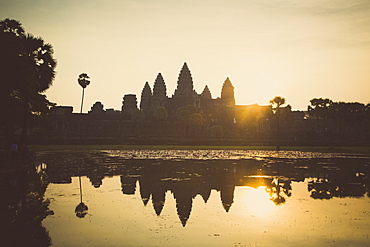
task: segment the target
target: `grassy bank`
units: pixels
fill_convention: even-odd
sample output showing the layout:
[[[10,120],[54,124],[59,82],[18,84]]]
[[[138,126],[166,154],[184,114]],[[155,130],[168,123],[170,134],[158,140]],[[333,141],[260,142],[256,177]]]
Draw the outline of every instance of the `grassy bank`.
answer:
[[[263,150],[276,150],[276,146],[196,146],[174,145],[31,145],[29,147],[30,151],[59,151],[67,150],[71,151],[92,150],[130,150],[135,149],[139,150],[148,149],[154,149],[169,150],[173,149],[182,150],[192,150],[196,149],[201,150]],[[319,152],[338,152],[355,153],[359,153],[370,154],[370,147],[319,147],[297,146],[281,146],[280,149],[282,151],[296,151]]]

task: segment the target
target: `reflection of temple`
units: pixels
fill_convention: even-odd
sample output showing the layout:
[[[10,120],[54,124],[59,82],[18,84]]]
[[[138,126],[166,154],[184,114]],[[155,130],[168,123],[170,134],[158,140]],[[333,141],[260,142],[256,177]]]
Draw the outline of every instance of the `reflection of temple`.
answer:
[[[226,212],[232,209],[234,198],[234,191],[236,186],[247,186],[255,188],[264,186],[272,201],[277,205],[284,203],[292,193],[291,182],[303,181],[307,179],[309,183],[308,188],[313,198],[352,197],[361,197],[369,193],[369,167],[366,159],[301,159],[291,160],[287,159],[255,160],[208,160],[204,161],[192,160],[173,161],[169,160],[122,160],[118,157],[107,156],[102,152],[89,156],[92,160],[74,164],[64,163],[63,160],[54,155],[41,157],[43,161],[48,164],[48,173],[50,181],[57,182],[70,182],[72,177],[79,175],[89,177],[93,187],[97,187],[104,183],[104,176],[120,176],[122,193],[126,195],[133,195],[138,190],[145,206],[151,201],[155,214],[160,215],[166,201],[166,192],[170,191],[173,195],[176,202],[177,213],[181,222],[184,227],[190,217],[194,198],[199,194],[207,203],[212,190],[219,191],[222,205]],[[64,159],[72,161],[74,156],[82,156],[74,153]],[[335,170],[334,163],[341,167]],[[332,166],[325,165],[329,160]]]
[[[151,198],[156,215],[160,215],[166,199],[165,197],[166,191],[171,191],[176,202],[177,213],[182,224],[184,227],[189,217],[192,209],[193,199],[200,194],[206,203],[212,190],[220,191],[222,203],[227,213],[233,202],[234,194],[234,189],[236,185],[234,180],[226,181],[228,177],[227,173],[216,164],[213,171],[209,174],[210,170],[203,169],[205,165],[197,165],[192,161],[170,162],[164,162],[156,166],[152,165],[148,167],[143,164],[142,176],[138,177],[140,188],[140,194],[145,206]],[[124,191],[127,185],[128,191],[132,192],[132,186],[136,184],[136,181],[129,177],[125,179],[121,175],[121,184]],[[129,179],[131,183],[126,183]],[[144,163],[145,161],[140,161]]]

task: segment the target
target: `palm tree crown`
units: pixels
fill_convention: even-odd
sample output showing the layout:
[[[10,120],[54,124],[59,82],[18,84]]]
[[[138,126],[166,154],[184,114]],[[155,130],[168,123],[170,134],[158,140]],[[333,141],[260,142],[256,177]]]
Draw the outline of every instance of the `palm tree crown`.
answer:
[[[281,96],[276,96],[274,99],[270,100],[270,104],[275,105],[275,108],[279,108],[280,106],[285,104],[285,98],[279,97]]]
[[[78,78],[78,82],[82,88],[86,88],[90,83],[90,79],[89,81],[90,77],[85,73],[81,73],[83,74],[80,74]]]

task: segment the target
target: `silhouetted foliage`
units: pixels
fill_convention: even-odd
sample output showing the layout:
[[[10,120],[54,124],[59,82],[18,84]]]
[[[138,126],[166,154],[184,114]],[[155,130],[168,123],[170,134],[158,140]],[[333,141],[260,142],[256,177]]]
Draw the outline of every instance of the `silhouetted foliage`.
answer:
[[[335,138],[348,141],[353,139],[366,141],[367,136],[370,131],[369,125],[370,121],[369,106],[358,102],[334,102],[329,99],[314,99],[310,101],[312,106],[308,106],[308,116],[316,118],[316,122],[310,126],[312,130],[314,130],[315,134],[321,138],[332,138],[335,136],[326,136],[332,134],[337,134]]]
[[[90,83],[90,77],[85,73],[81,73],[78,78],[78,82],[79,84],[82,88],[86,88]]]
[[[55,75],[56,60],[53,57],[53,50],[51,45],[44,42],[42,38],[34,36],[25,32],[20,22],[15,20],[6,19],[0,22],[0,78],[1,82],[0,87],[0,123],[2,131],[7,135],[7,142],[9,142],[14,131],[20,127],[22,128],[22,138],[21,142],[24,142],[29,122],[30,116],[40,116],[48,112],[49,108],[55,104],[48,101],[43,93],[51,86]]]
[[[54,214],[49,208],[49,200],[44,199],[44,195],[48,182],[46,181],[47,177],[44,170],[39,167],[36,170],[32,165],[22,170],[4,171],[0,174],[0,184],[2,189],[0,192],[0,227],[1,231],[0,236],[0,246],[40,246],[44,247],[52,245],[48,232],[42,224],[42,220],[48,216]]]
[[[275,99],[270,100],[270,103],[273,107],[274,112],[278,112],[280,107],[285,104],[285,98],[279,97],[281,96],[277,96],[275,97],[273,98]]]
[[[315,98],[311,100],[310,99],[311,106],[308,106],[308,111],[314,114],[317,118],[321,117],[325,117],[325,116],[327,113],[328,108],[333,104],[332,100],[328,99],[329,98],[324,99],[320,98]]]
[[[314,116],[318,119],[316,120],[323,119],[323,124],[321,132],[322,131],[326,131],[326,120],[328,117],[329,113],[329,109],[332,104],[333,104],[332,100],[328,99],[329,98],[324,99],[320,98],[315,98],[310,101],[311,105],[312,106],[308,106],[308,113]],[[317,124],[320,124],[319,120],[318,122],[317,120]]]
[[[279,97],[281,96],[276,96],[274,99],[270,100],[270,104],[272,105],[272,109],[275,114],[276,114],[277,118],[277,128],[276,126],[277,132],[277,138],[278,136],[279,137],[280,127],[280,115],[281,115],[280,111],[280,107],[285,104],[285,98]],[[279,150],[280,149],[279,138],[278,139],[277,142],[277,150]]]

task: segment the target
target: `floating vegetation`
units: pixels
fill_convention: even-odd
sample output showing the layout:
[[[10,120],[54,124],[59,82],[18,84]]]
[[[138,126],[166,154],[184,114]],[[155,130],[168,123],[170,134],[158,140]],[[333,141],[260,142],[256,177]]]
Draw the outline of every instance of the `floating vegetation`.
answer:
[[[156,150],[151,150],[102,150],[106,155],[113,157],[119,157],[125,159],[148,159],[171,160],[231,160],[248,159],[281,158],[286,159],[293,158],[295,159],[308,158],[359,158],[364,156],[345,153],[325,153],[315,152],[293,151],[278,151],[256,150],[164,150],[160,149]]]

